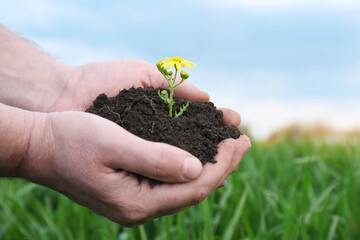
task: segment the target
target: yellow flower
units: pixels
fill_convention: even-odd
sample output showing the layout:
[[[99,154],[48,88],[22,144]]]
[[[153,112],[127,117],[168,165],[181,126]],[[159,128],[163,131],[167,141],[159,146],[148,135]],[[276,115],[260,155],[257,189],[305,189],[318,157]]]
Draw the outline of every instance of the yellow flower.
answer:
[[[196,64],[190,61],[182,59],[182,58],[177,56],[172,58],[168,57],[165,57],[163,58],[167,60],[162,61],[162,63],[161,67],[167,66],[167,69],[170,69],[174,64],[175,66],[175,68],[179,71],[181,67],[183,67],[187,66],[192,70],[193,64],[196,68]]]

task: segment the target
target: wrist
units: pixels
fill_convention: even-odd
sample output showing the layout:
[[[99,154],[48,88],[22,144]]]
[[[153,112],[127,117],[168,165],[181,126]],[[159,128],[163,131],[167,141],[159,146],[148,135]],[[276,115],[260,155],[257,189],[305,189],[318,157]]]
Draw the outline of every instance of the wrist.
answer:
[[[45,174],[47,174],[49,169],[47,165],[51,150],[49,142],[52,140],[51,130],[51,126],[49,127],[47,123],[48,119],[48,113],[30,112],[31,116],[31,121],[24,131],[28,132],[26,140],[26,150],[18,166],[16,173],[16,177],[23,178],[33,182],[41,184],[42,180],[45,178]]]
[[[0,86],[0,102],[9,105],[33,111],[39,111],[46,112],[51,110],[61,96],[67,84],[66,80],[66,76],[72,67],[62,64],[41,51],[37,47],[0,26]]]
[[[5,177],[18,177],[20,168],[22,163],[26,157],[35,121],[33,113],[16,108],[4,105],[0,103],[0,172],[0,176]]]

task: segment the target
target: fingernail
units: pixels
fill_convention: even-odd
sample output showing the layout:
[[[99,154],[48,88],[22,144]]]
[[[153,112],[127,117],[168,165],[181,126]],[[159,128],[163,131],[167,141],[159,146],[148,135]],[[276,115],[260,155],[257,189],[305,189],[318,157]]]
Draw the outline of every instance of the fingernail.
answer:
[[[199,176],[202,170],[202,165],[199,159],[192,157],[186,157],[184,160],[183,171],[182,173],[183,177],[190,180],[195,179]]]

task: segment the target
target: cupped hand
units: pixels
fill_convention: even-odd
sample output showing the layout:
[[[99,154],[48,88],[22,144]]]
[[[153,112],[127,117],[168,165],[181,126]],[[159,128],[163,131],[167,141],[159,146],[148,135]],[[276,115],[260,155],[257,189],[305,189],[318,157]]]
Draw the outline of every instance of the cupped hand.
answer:
[[[104,93],[110,97],[116,96],[120,90],[135,87],[141,87],[146,88],[151,86],[155,88],[162,87],[167,88],[168,84],[165,79],[156,67],[142,60],[134,59],[124,60],[100,62],[89,63],[85,65],[73,67],[66,67],[67,71],[63,71],[63,78],[64,83],[62,89],[57,89],[59,95],[58,99],[54,105],[49,109],[50,112],[57,111],[64,111],[68,110],[83,111],[90,106],[95,99],[100,93]],[[209,101],[209,95],[196,87],[187,79],[175,89],[175,96],[182,98],[187,98],[191,100],[204,101]],[[239,126],[241,119],[238,113],[230,109],[220,109],[224,112],[223,125],[232,125]]]
[[[82,111],[89,107],[95,99],[100,93],[104,93],[109,96],[112,97],[118,94],[120,90],[135,87],[141,87],[146,88],[151,86],[155,88],[162,87],[168,87],[166,80],[157,69],[156,67],[142,60],[137,60],[124,60],[101,62],[95,62],[80,66],[68,68],[63,77],[65,83],[62,89],[59,89],[59,97],[57,102],[52,106],[51,111],[78,110]],[[177,97],[184,98],[186,97],[191,100],[204,101],[210,100],[208,94],[198,89],[188,81],[185,81],[174,90]]]
[[[250,149],[250,142],[248,138],[243,136],[236,140],[230,139],[224,140],[219,146],[219,152],[215,158],[219,163],[213,164],[206,164],[203,168],[198,160],[185,151],[166,144],[147,141],[133,135],[110,121],[91,114],[80,112],[61,112],[59,113],[34,113],[35,119],[27,156],[19,169],[20,175],[32,181],[49,187],[64,194],[74,201],[91,209],[95,212],[123,225],[133,227],[160,216],[174,213],[192,205],[199,203],[215,189],[223,184],[225,180],[237,167],[242,157]],[[134,173],[139,174],[162,181],[171,183],[164,183],[153,188],[144,180],[140,185]]]

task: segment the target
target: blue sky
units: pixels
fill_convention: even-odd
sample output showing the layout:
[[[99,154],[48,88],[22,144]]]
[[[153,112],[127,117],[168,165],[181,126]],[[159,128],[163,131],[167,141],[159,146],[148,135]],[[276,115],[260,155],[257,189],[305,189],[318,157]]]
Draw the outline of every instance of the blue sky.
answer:
[[[199,87],[210,93],[211,99],[218,107],[230,107],[241,113],[244,125],[249,126],[254,136],[259,139],[264,139],[272,131],[293,123],[313,124],[323,123],[338,129],[349,129],[360,126],[360,1],[352,0],[291,0],[255,0],[251,1],[241,0],[150,1],[52,1],[36,0],[30,1],[0,0],[0,22],[22,36],[35,42],[51,55],[66,64],[79,65],[87,62],[131,58],[140,58],[152,63],[164,56],[180,56],[196,63],[198,67],[192,72],[189,80]]]

